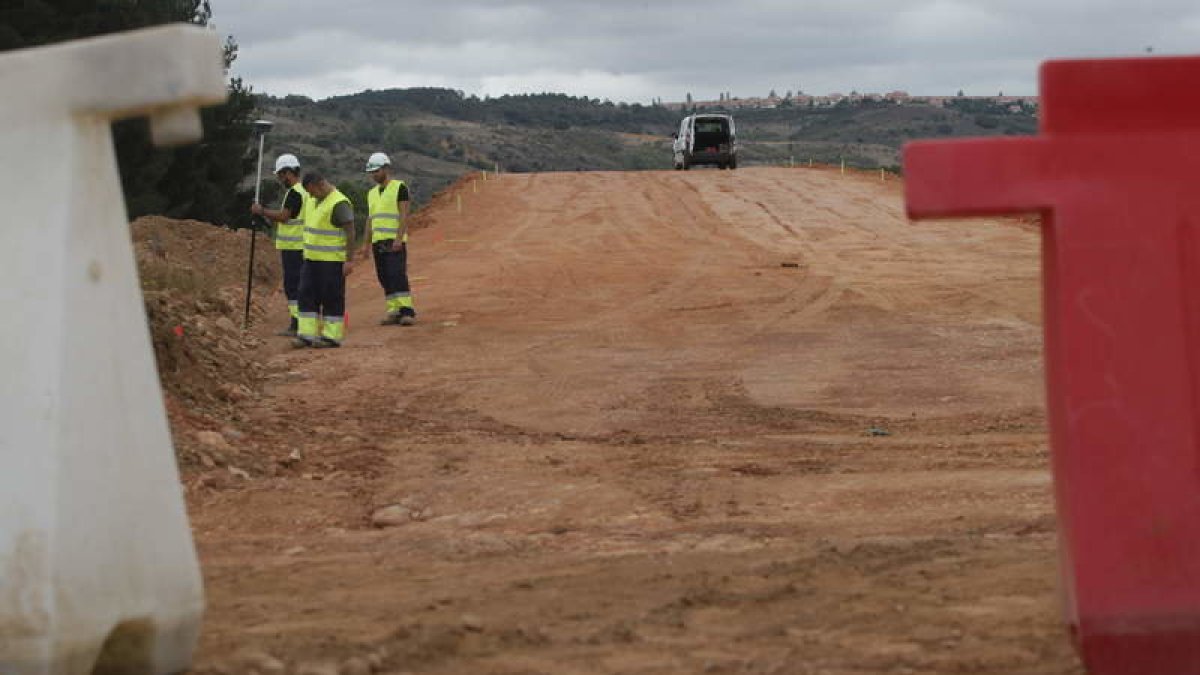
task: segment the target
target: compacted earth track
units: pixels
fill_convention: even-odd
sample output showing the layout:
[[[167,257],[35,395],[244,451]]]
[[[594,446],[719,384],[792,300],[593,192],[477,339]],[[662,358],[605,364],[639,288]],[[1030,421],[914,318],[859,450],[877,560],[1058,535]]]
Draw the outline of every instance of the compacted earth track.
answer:
[[[1017,221],[907,222],[897,180],[822,169],[509,175],[459,186],[463,213],[443,199],[412,237],[410,261],[420,322],[414,327],[378,327],[383,300],[369,263],[351,274],[348,342],[341,350],[291,351],[275,337],[266,351],[274,376],[266,395],[248,411],[250,441],[272,449],[273,469],[246,477],[188,480],[188,500],[210,600],[196,672],[573,673],[1080,673],[1059,620],[1055,533],[1042,388],[1038,231]]]

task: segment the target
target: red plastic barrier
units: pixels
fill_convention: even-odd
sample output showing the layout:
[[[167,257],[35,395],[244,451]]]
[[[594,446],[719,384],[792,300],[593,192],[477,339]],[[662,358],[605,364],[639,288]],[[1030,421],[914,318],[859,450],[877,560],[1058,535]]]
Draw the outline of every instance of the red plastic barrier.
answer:
[[[1077,647],[1090,672],[1102,674],[1200,673],[1200,255],[1200,57],[1047,62],[1041,69],[1041,134],[1034,138],[917,142],[905,147],[906,193],[909,217],[924,218],[1035,212],[1043,213],[1044,313],[1049,414],[1067,618]]]

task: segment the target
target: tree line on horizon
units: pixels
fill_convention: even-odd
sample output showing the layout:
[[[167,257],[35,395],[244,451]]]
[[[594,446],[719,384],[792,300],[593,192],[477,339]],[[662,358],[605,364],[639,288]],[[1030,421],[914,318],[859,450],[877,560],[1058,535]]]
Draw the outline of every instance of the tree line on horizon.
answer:
[[[317,101],[308,97],[294,94],[281,97],[259,95],[260,103],[294,108],[314,106],[348,118],[355,111],[387,110],[398,116],[414,112],[428,113],[449,119],[484,124],[519,126],[535,126],[562,130],[575,126],[614,131],[625,131],[641,126],[649,125],[660,128],[670,128],[678,124],[678,112],[659,105],[629,104],[559,93],[513,94],[483,98],[454,89],[433,87],[416,87],[381,90],[368,89],[358,93],[331,97]]]
[[[202,220],[225,225],[248,224],[247,209],[250,197],[240,186],[253,167],[254,156],[251,150],[255,101],[249,87],[238,77],[228,79],[228,102],[201,110],[204,135],[202,143],[175,148],[159,149],[151,144],[147,119],[122,120],[113,124],[113,137],[127,209],[131,218],[149,214]],[[213,15],[209,0],[31,0],[5,4],[0,11],[0,52],[178,22],[207,27]],[[226,73],[237,56],[237,43],[230,37],[223,46]]]

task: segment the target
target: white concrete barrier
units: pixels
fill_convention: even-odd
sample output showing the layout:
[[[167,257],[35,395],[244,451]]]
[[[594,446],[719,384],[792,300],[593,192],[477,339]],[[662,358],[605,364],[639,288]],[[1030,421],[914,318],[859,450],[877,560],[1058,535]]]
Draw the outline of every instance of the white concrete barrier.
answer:
[[[198,106],[224,101],[225,87],[219,37],[210,30],[180,25],[146,30],[0,55],[0,187],[0,301],[4,324],[0,339],[0,674],[11,675],[118,673],[157,675],[187,670],[199,631],[203,592],[151,350],[110,133],[111,119],[149,114],[156,142],[181,143],[200,138]]]

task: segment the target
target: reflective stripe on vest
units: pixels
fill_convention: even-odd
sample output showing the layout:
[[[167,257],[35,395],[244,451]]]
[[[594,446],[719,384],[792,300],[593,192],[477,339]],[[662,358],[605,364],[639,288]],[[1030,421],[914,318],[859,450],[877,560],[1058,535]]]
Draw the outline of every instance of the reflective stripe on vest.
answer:
[[[307,205],[304,229],[304,258],[308,260],[343,262],[346,260],[346,232],[331,221],[334,208],[342,202],[349,202],[348,198],[335,188],[324,200],[311,199]]]
[[[278,250],[304,250],[304,218],[309,196],[298,181],[297,183],[284,193],[281,209],[286,205],[287,199],[291,191],[296,191],[301,196],[301,212],[293,215],[292,219],[285,222],[278,223],[276,228],[275,245]]]
[[[394,240],[400,232],[401,218],[398,202],[400,188],[404,186],[404,182],[399,180],[391,180],[384,188],[382,193],[376,187],[368,191],[368,222],[372,228],[372,243],[388,240]],[[408,242],[408,235],[406,231],[402,238],[404,242]]]

